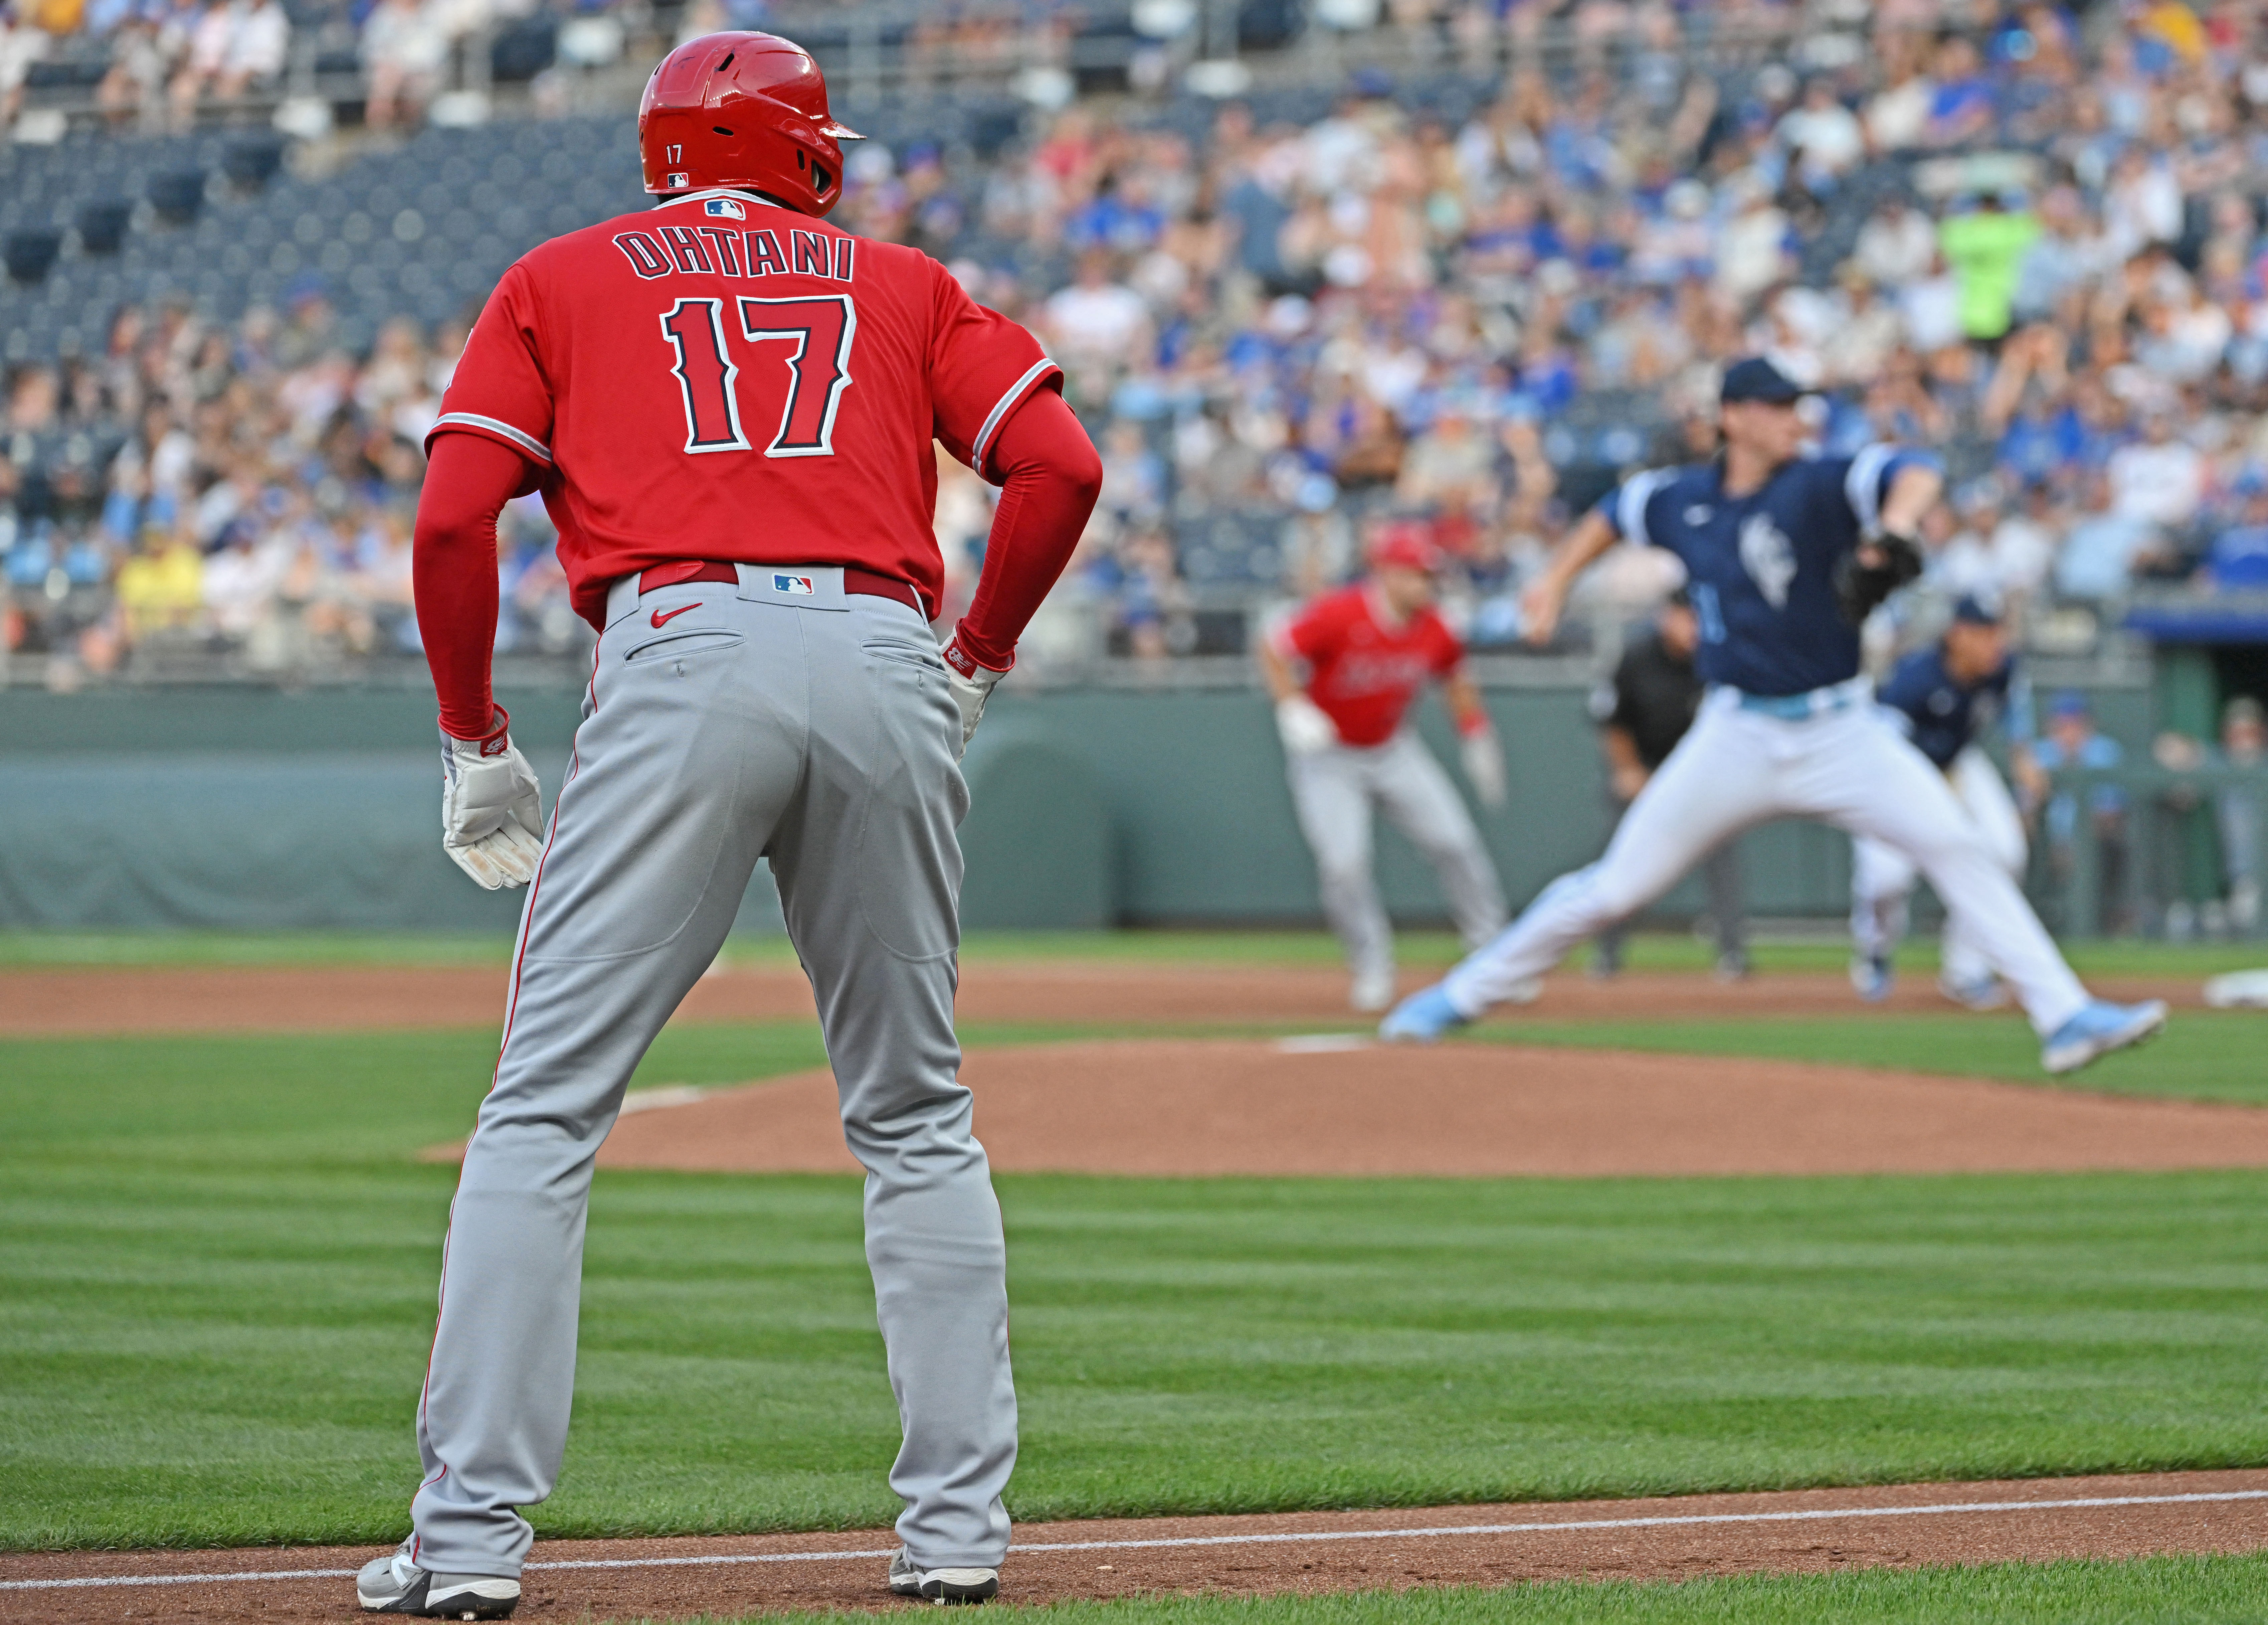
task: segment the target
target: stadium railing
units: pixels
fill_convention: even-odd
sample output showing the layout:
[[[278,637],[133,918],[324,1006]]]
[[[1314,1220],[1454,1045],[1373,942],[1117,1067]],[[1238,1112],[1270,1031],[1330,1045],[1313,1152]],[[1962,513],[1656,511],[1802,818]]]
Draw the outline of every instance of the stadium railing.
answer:
[[[2268,853],[2268,768],[2211,763],[2181,770],[2147,764],[2051,773],[2052,799],[2070,798],[2067,822],[2046,816],[2034,836],[2034,894],[2043,899],[2045,921],[2058,935],[2082,938],[2124,934],[2259,937],[2266,933],[2259,905],[2260,862]],[[2229,863],[2228,836],[2250,842],[2250,865],[2240,873]],[[2232,880],[2250,881],[2251,907],[2229,907]]]

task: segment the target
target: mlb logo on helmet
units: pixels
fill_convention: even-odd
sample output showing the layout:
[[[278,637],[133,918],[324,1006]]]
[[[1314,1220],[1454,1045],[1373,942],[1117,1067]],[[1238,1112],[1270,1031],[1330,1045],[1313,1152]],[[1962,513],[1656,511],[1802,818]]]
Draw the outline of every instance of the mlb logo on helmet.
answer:
[[[684,189],[689,186],[689,178],[687,173],[679,172],[667,174],[665,178],[664,189]]]
[[[776,572],[772,579],[774,591],[792,595],[816,595],[812,578],[808,576]]]
[[[745,207],[737,201],[725,198],[711,198],[704,201],[705,214],[712,218],[727,218],[744,220],[747,217]]]

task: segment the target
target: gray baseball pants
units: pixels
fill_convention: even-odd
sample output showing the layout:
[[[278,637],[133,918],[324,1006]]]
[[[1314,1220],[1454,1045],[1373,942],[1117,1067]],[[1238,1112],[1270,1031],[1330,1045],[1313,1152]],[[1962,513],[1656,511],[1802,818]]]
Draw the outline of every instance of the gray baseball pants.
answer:
[[[1375,748],[1337,745],[1288,758],[1287,770],[1298,820],[1316,860],[1322,907],[1356,976],[1390,977],[1394,965],[1393,932],[1373,875],[1373,804],[1377,805],[1433,867],[1454,921],[1468,949],[1476,949],[1501,929],[1507,915],[1501,887],[1480,836],[1447,772],[1415,734],[1404,728]]]
[[[647,1045],[718,951],[759,856],[771,861],[790,935],[814,987],[850,1149],[865,1168],[865,1245],[904,1441],[888,1481],[906,1503],[897,1531],[919,1568],[998,1566],[1010,1535],[1001,1496],[1017,1454],[1001,1220],[959,1066],[953,1022],[961,862],[956,831],[968,794],[953,751],[960,720],[932,633],[910,605],[843,592],[839,569],[740,565],[739,584],[688,583],[638,595],[635,578],[616,584],[547,849],[524,906],[500,1060],[468,1147],[449,1226],[438,1324],[417,1427],[425,1478],[414,1500],[414,1561],[432,1572],[516,1577],[533,1540],[519,1509],[545,1500],[562,1466],[574,1375],[584,1230],[593,1161]]]

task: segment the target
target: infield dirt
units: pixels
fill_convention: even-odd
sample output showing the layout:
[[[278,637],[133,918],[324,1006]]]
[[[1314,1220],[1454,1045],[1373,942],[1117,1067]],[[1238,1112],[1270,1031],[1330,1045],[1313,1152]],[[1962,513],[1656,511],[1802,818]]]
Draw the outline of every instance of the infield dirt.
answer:
[[[2268,1166],[2268,1111],[1779,1060],[1485,1045],[1418,1050],[1327,1039],[1092,1040],[969,1052],[961,1072],[976,1096],[976,1126],[997,1170],[1150,1176],[1657,1176],[2043,1171]],[[858,1172],[844,1147],[832,1075],[819,1069],[733,1089],[656,1090],[624,1114],[600,1154],[600,1166],[736,1172]],[[453,1143],[428,1151],[436,1161],[460,1155]]]
[[[1910,1485],[1665,1498],[1020,1525],[1004,1577],[1004,1599],[1033,1602],[1165,1593],[1293,1593],[1564,1579],[1678,1579],[1724,1574],[2258,1551],[2268,1547],[2268,1498],[2110,1506],[1962,1511],[1881,1517],[1879,1509],[2268,1491],[2268,1470],[2234,1470],[1998,1482]],[[537,1543],[534,1562],[662,1565],[529,1570],[520,1619],[678,1618],[806,1608],[878,1609],[917,1606],[889,1598],[881,1583],[893,1534],[873,1530],[787,1535]],[[0,1591],[0,1618],[92,1625],[155,1617],[201,1623],[356,1619],[351,1584],[335,1573],[322,1577]],[[353,1570],[379,1549],[298,1547],[193,1552],[26,1554],[0,1557],[0,1581]],[[1195,1540],[1211,1544],[1096,1547],[1084,1543]],[[1432,1533],[1509,1524],[1544,1526],[1489,1533]],[[1631,1526],[1631,1519],[1739,1519]]]

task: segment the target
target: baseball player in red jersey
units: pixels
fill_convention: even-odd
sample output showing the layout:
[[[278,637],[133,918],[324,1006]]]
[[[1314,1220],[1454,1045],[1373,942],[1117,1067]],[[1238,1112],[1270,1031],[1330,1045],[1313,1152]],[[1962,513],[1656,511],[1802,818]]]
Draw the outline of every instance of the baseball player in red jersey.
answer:
[[[424,1469],[408,1540],[357,1577],[365,1609],[475,1619],[511,1614],[533,1533],[519,1511],[551,1492],[563,1459],[574,1369],[582,1237],[593,1161],[649,1042],[718,952],[759,857],[770,861],[790,934],[814,990],[850,1149],[865,1168],[866,1247],[904,1439],[889,1479],[905,1503],[890,1588],[944,1601],[990,1598],[1009,1535],[1001,1497],[1017,1449],[1000,1222],[953,1033],[962,751],[1024,626],[1066,562],[1100,488],[1099,459],[1058,392],[1059,373],[1022,328],[976,306],[939,264],[910,248],[856,239],[822,221],[840,194],[841,141],[816,65],[786,40],[747,33],[706,35],[674,49],[648,84],[637,125],[651,209],[547,242],[505,273],[468,343],[433,433],[416,539],[416,607],[442,705],[445,848],[483,886],[527,885],[498,1067],[467,1150],[445,1258],[440,1313],[416,1429]],[[600,633],[570,773],[543,835],[535,780],[490,695],[497,512],[530,489],[545,499],[578,609]],[[935,441],[1004,488],[976,598],[941,653],[930,627],[943,572],[932,529]]]
[[[1506,794],[1502,750],[1463,663],[1463,645],[1434,609],[1435,548],[1417,526],[1399,522],[1383,529],[1370,546],[1368,579],[1316,600],[1261,646],[1260,660],[1273,696],[1298,818],[1317,861],[1323,909],[1345,948],[1351,974],[1351,1004],[1359,1011],[1385,1010],[1395,997],[1392,932],[1372,875],[1371,818],[1374,802],[1434,866],[1458,929],[1469,948],[1486,941],[1503,927],[1506,912],[1500,884],[1476,830],[1446,772],[1403,721],[1424,683],[1438,677],[1462,740],[1462,764],[1484,806],[1500,807]],[[1308,668],[1304,687],[1295,672],[1295,661]]]

